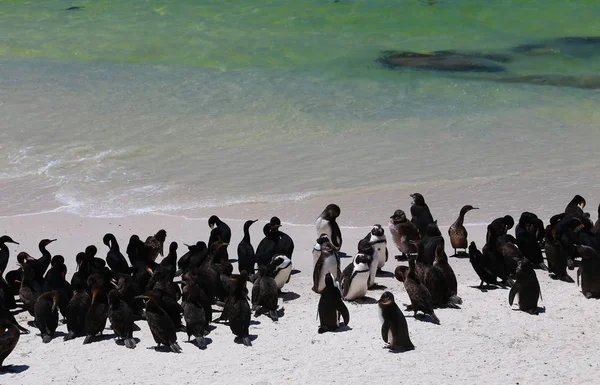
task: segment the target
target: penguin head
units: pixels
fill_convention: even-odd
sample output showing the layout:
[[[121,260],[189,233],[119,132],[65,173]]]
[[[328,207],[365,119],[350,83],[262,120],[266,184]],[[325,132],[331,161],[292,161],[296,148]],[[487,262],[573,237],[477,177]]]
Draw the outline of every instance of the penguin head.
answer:
[[[321,215],[324,219],[330,220],[335,219],[340,216],[341,212],[341,210],[339,206],[335,204],[328,204],[324,210]]]
[[[404,282],[406,276],[407,276],[409,267],[401,265],[399,266],[397,266],[394,272],[394,275],[396,279],[400,282]]]
[[[513,217],[509,215],[507,215],[503,217],[503,223],[505,224],[506,228],[506,229],[505,233],[513,227],[515,222],[514,221]]]
[[[333,277],[332,277],[331,273],[327,273],[325,277],[325,283],[326,287],[330,288],[335,286],[334,283]]]
[[[277,216],[273,216],[270,220],[271,225],[272,224],[281,225],[281,221]]]
[[[394,304],[394,297],[392,293],[388,291],[387,291],[383,293],[378,301],[378,303],[380,306],[384,306],[391,305],[393,302]]]
[[[586,201],[583,197],[579,195],[575,195],[573,199],[571,201],[569,205],[575,205],[582,209],[584,209],[586,205]]]
[[[358,248],[359,253],[371,255],[374,253],[374,249],[372,244],[371,244],[369,240],[365,239],[361,239],[358,243],[357,249]]]
[[[406,215],[404,211],[400,209],[399,209],[394,212],[394,213],[390,218],[393,223],[401,223],[406,221]]]
[[[372,228],[371,233],[373,236],[382,236],[384,235],[384,231],[383,227],[379,224],[375,224]]]
[[[413,200],[412,204],[420,206],[425,205],[425,201],[423,195],[419,193],[414,193],[409,195],[413,198]]]
[[[208,220],[208,224],[211,229],[215,227],[217,224],[221,222],[217,215],[212,215]]]

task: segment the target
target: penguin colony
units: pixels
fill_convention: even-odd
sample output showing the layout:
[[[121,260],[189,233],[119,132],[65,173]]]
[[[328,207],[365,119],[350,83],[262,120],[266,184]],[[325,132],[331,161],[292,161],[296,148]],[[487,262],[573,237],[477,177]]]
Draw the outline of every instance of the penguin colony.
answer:
[[[10,257],[8,244],[19,244],[8,235],[0,236],[0,366],[2,371],[10,371],[10,366],[1,366],[19,342],[19,336],[30,332],[16,321],[14,313],[19,310],[28,312],[32,319],[29,324],[38,329],[42,342],[47,343],[53,339],[61,318],[66,325],[65,341],[80,339],[83,344],[95,343],[108,324],[121,345],[132,350],[137,346],[135,321],[147,322],[158,349],[182,353],[176,333],[182,330],[199,349],[207,349],[205,337],[217,324],[228,325],[236,342],[252,347],[249,329],[251,318],[265,315],[275,322],[284,314],[278,303],[281,290],[291,277],[294,243],[291,237],[280,230],[281,222],[276,216],[263,226],[264,237],[255,249],[251,243],[249,229],[257,220],[247,221],[243,227],[244,236],[237,248],[239,274],[235,273],[228,252],[231,228],[215,215],[208,222],[210,228],[209,241],[186,245],[187,251],[178,258],[178,244],[171,241],[165,256],[166,230],[161,230],[142,241],[138,235],[131,235],[124,256],[114,235],[106,234],[102,239],[107,248],[105,259],[100,257],[97,247],[91,245],[76,255],[77,269],[68,283],[64,256],[52,255],[48,249],[56,239],[44,239],[39,242],[39,259],[21,251],[16,257],[18,269],[6,272]],[[477,208],[467,205],[460,210],[457,220],[449,227],[448,235],[456,257],[468,257],[480,281],[480,287],[492,285],[508,289],[508,303],[512,306],[516,299],[519,309],[530,314],[539,314],[538,300],[542,297],[536,271],[547,271],[555,279],[575,284],[568,272],[578,264],[577,281],[585,298],[600,298],[600,229],[583,210],[586,204],[584,197],[576,195],[568,204],[563,212],[551,217],[547,225],[533,213],[523,212],[516,224],[511,215],[494,219],[487,227],[486,242],[480,250],[474,242],[468,243],[464,221],[466,213]],[[361,301],[370,290],[379,288],[375,280],[389,259],[384,227],[376,223],[357,245],[357,251],[346,266],[342,266],[342,235],[337,220],[341,213],[340,207],[331,203],[316,220],[317,240],[313,247],[313,291],[320,296],[318,303],[319,334],[348,326],[351,317],[344,301]],[[416,318],[438,324],[442,323],[435,313],[436,308],[460,308],[462,301],[457,292],[457,280],[444,249],[444,239],[423,196],[417,193],[411,195],[410,221],[403,210],[395,210],[390,217],[388,228],[399,254],[394,258],[408,263],[397,266],[393,275],[403,284],[410,301],[405,311],[413,312]],[[389,291],[385,291],[377,302],[383,342],[389,350],[406,351],[414,349],[404,314]],[[508,233],[515,226],[515,237]]]

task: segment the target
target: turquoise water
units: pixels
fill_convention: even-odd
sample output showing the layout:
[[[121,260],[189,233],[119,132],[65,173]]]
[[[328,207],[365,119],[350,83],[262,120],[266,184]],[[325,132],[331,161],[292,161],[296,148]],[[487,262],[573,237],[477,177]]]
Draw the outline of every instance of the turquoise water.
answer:
[[[594,85],[600,70],[600,45],[564,46],[530,55],[511,52],[513,46],[566,36],[594,36],[600,33],[600,5],[593,1],[503,1],[490,4],[479,1],[357,1],[71,1],[2,1],[0,7],[0,216],[59,210],[95,216],[158,212],[192,215],[201,208],[260,202],[300,202],[329,193],[365,198],[365,191],[386,193],[383,205],[396,206],[393,190],[464,191],[489,202],[512,200],[511,189],[549,198],[543,186],[554,185],[558,202],[578,185],[595,195],[600,187],[589,183],[590,162],[598,144],[598,90],[574,88],[572,80],[560,87],[529,84],[523,76],[572,76]],[[417,51],[453,50],[511,54],[506,72],[498,74],[466,74],[383,68],[376,60],[383,50]],[[537,183],[525,188],[518,183],[530,179]],[[63,10],[72,6],[84,7],[74,11]]]

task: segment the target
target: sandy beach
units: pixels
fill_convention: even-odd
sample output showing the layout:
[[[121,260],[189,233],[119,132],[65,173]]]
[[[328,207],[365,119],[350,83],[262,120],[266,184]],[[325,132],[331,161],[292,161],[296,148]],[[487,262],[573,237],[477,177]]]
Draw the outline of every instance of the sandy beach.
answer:
[[[63,342],[66,325],[59,325],[57,336],[48,344],[43,344],[36,328],[28,326],[32,334],[22,336],[15,350],[4,362],[18,367],[23,372],[3,374],[0,379],[1,384],[152,384],[167,383],[312,384],[415,383],[460,384],[595,384],[600,371],[597,355],[600,337],[595,331],[600,317],[599,301],[585,299],[575,284],[552,280],[545,271],[536,270],[544,300],[540,304],[545,310],[536,317],[509,307],[507,289],[497,289],[483,292],[475,287],[480,282],[467,259],[449,259],[458,279],[458,293],[464,301],[461,309],[440,309],[436,312],[442,323],[437,325],[414,318],[405,311],[411,338],[417,349],[410,352],[395,354],[383,349],[376,303],[383,290],[370,291],[364,303],[347,303],[350,313],[349,329],[334,333],[318,334],[317,307],[319,296],[311,291],[312,258],[311,251],[316,236],[314,226],[284,223],[283,230],[292,236],[296,245],[293,262],[298,273],[293,275],[279,302],[285,313],[276,324],[265,316],[253,318],[249,332],[254,340],[251,348],[236,343],[228,326],[220,324],[208,335],[209,346],[204,352],[188,342],[186,333],[177,333],[183,354],[158,352],[145,321],[138,321],[141,331],[133,334],[139,341],[136,349],[130,350],[116,344],[112,331],[106,328],[103,340],[83,346],[83,338]],[[182,244],[207,239],[209,229],[205,219],[189,220],[176,217],[152,215],[117,218],[85,218],[62,213],[0,218],[0,233],[9,234],[22,245],[11,248],[10,270],[15,267],[17,251],[26,251],[38,257],[37,244],[41,238],[58,238],[49,248],[53,255],[60,254],[65,257],[70,277],[74,270],[76,253],[94,243],[103,257],[107,249],[100,241],[105,232],[113,232],[124,248],[131,233],[146,237],[161,228],[168,230],[167,242],[175,240],[180,244],[180,257],[186,249]],[[399,263],[391,257],[377,281],[391,291],[402,309],[409,299],[401,283],[390,274]],[[342,227],[344,242],[342,250],[350,255],[356,253],[356,243],[371,229],[366,223],[364,227]],[[485,225],[468,226],[470,238],[482,246],[485,235]],[[227,220],[233,231],[232,244],[236,246],[241,238],[243,220]],[[252,227],[252,242],[256,246],[261,238],[261,225]],[[17,318],[22,325],[32,318],[21,312]],[[395,255],[394,245],[387,244],[391,255]],[[235,246],[230,248],[230,258],[235,258]],[[343,267],[349,263],[350,258],[343,258]],[[388,224],[384,215],[379,222]],[[576,278],[576,271],[570,271],[571,277]]]

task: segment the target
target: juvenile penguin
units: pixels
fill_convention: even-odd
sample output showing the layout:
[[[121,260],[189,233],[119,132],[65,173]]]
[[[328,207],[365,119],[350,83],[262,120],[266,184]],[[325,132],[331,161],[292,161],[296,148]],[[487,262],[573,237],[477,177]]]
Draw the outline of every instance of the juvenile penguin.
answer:
[[[416,241],[420,240],[420,236],[418,230],[414,224],[407,219],[403,210],[397,209],[390,218],[389,229],[395,245],[401,253],[401,256],[396,256],[396,259],[401,260],[407,260],[409,255],[417,252],[417,247],[410,241]]]
[[[49,343],[52,339],[58,325],[58,308],[60,295],[58,291],[50,291],[39,296],[35,304],[35,322],[41,334],[42,339],[44,343]]]
[[[422,237],[424,235],[428,225],[434,221],[433,217],[430,211],[428,206],[425,202],[424,197],[419,193],[415,193],[410,195],[413,200],[410,210],[412,216],[411,221],[415,226],[418,230]]]
[[[276,282],[278,289],[281,290],[285,284],[289,282],[291,276],[292,268],[292,261],[285,255],[278,255],[273,258],[270,264],[270,268],[272,268],[274,272],[274,278]]]
[[[464,225],[464,220],[465,216],[469,211],[474,210],[479,208],[468,205],[464,205],[461,209],[458,217],[448,230],[451,245],[454,250],[455,256],[460,255],[466,255],[466,251],[468,243],[468,234],[467,230]],[[464,249],[459,255],[458,249]]]
[[[4,318],[0,318],[0,372],[7,371],[11,366],[4,366],[4,361],[12,352],[16,346],[20,338],[20,333],[18,327]]]
[[[123,340],[126,347],[132,349],[136,347],[136,343],[133,337],[134,326],[134,314],[132,310],[125,301],[121,300],[119,292],[114,289],[109,292],[108,297],[109,306],[108,313],[108,319],[110,320],[111,326],[117,337]]]
[[[259,276],[253,285],[251,298],[252,304],[252,310],[255,311],[255,318],[265,311],[274,322],[278,321],[278,316],[277,312],[278,304],[278,288],[274,276],[273,265],[267,266],[259,266]]]
[[[516,273],[516,277],[514,285],[511,288],[509,295],[509,304],[512,306],[515,297],[518,293],[519,309],[536,316],[539,312],[538,306],[538,300],[541,296],[540,286],[535,272],[531,263],[526,259],[524,259],[519,262]]]
[[[342,295],[344,299],[349,301],[364,297],[366,295],[368,288],[368,284],[370,271],[369,266],[373,261],[371,256],[365,254],[359,253],[355,257],[352,263],[347,266],[342,273],[341,283],[342,291]]]
[[[317,235],[326,234],[334,247],[335,251],[339,251],[342,244],[342,235],[339,226],[336,221],[341,213],[341,210],[339,206],[335,204],[328,204],[326,207],[316,220],[316,227]]]
[[[582,258],[582,265],[578,268],[577,275],[577,283],[580,284],[580,276],[581,278],[581,284],[582,292],[586,298],[600,298],[600,255],[591,247],[579,245],[577,248]]]
[[[382,295],[378,302],[380,319],[382,323],[381,331],[381,335],[384,341],[387,345],[386,347],[391,350],[404,351],[409,351],[415,348],[410,339],[406,320],[402,312],[395,302],[393,294],[386,291]]]
[[[238,268],[239,272],[243,271],[245,270],[249,275],[253,275],[255,271],[254,269],[255,261],[255,252],[254,248],[251,243],[250,235],[249,230],[252,224],[258,220],[249,220],[244,223],[243,230],[244,235],[237,248],[238,262]]]
[[[328,238],[324,240],[320,237],[321,240],[319,256],[314,266],[313,275],[313,291],[319,293],[325,288],[325,277],[327,273],[330,273],[336,282],[341,278],[340,263],[340,258],[331,242],[329,242]]]
[[[220,231],[221,239],[223,243],[229,243],[231,239],[231,231],[230,227],[217,216],[213,214],[208,220],[208,224],[211,229],[218,228]],[[211,243],[210,241],[208,247]]]
[[[338,288],[334,283],[332,275],[328,273],[325,278],[325,287],[321,294],[318,305],[318,316],[320,321],[320,325],[318,331],[319,334],[338,329],[340,316],[342,318],[346,327],[349,323],[350,318],[348,310],[342,299],[341,293]]]
[[[371,245],[373,249],[373,259],[374,263],[372,264],[371,269],[370,281],[369,285],[373,287],[376,274],[379,271],[383,268],[388,259],[388,255],[387,242],[384,230],[382,226],[376,223],[372,228],[370,232],[366,235],[364,239],[368,241]]]

